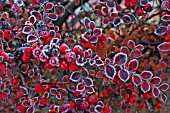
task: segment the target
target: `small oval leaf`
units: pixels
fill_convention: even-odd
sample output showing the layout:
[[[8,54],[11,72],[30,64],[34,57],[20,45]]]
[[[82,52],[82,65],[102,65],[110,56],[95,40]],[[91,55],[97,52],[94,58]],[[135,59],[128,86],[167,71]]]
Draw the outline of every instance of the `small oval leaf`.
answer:
[[[129,80],[130,76],[129,71],[128,71],[124,69],[120,70],[119,69],[118,75],[121,81],[122,80],[123,82],[127,82]]]
[[[114,66],[110,65],[106,65],[104,69],[104,72],[106,76],[107,77],[111,79],[115,79],[114,78],[116,74],[116,70]]]
[[[141,90],[145,93],[149,91],[150,89],[150,85],[147,81],[143,81],[141,85]]]
[[[141,71],[143,72],[139,75],[143,78],[141,79],[150,80],[151,79],[153,75],[152,72],[148,71]]]

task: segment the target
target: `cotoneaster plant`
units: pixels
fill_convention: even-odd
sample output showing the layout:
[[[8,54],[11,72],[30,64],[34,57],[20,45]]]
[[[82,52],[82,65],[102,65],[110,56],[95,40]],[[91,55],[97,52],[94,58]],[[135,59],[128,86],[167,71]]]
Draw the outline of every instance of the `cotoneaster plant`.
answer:
[[[169,55],[170,49],[170,26],[168,22],[170,21],[170,2],[166,0],[101,0],[61,0],[57,1],[37,0],[5,0],[0,3],[0,104],[0,111],[5,112],[30,113],[38,112],[53,113],[113,113],[119,110],[123,110],[128,113],[135,111],[156,112],[160,110],[168,99],[168,94],[169,86],[168,75],[170,67],[170,59]]]

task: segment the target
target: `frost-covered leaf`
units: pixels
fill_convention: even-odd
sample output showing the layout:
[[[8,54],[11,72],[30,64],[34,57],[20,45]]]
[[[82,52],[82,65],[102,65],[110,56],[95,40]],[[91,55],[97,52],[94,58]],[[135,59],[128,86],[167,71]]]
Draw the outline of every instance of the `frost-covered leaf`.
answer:
[[[80,91],[81,92],[85,90],[85,85],[82,83],[78,83],[76,87],[76,91]]]
[[[127,45],[129,48],[133,49],[135,46],[135,42],[132,40],[128,40]]]
[[[70,80],[74,82],[79,82],[79,81],[81,77],[80,72],[79,71],[76,71],[72,72],[72,73],[70,77]]]
[[[87,77],[83,79],[83,81],[86,87],[87,86],[90,87],[88,86],[93,86],[93,80],[91,78]]]
[[[150,85],[147,81],[143,81],[141,85],[141,90],[145,93],[149,91],[150,89]]]
[[[142,78],[138,75],[133,75],[132,78],[133,83],[137,86],[139,86],[141,84],[142,80]]]
[[[115,79],[114,78],[116,74],[116,70],[114,66],[110,65],[106,65],[104,69],[104,72],[106,76],[107,77],[111,79]]]
[[[128,60],[127,55],[121,52],[119,53],[117,53],[113,58],[113,64],[116,65],[120,66],[125,65],[125,64],[127,61]]]
[[[170,51],[170,42],[164,42],[159,45],[157,46],[159,47],[157,47],[159,51],[167,52]]]
[[[123,82],[127,82],[129,80],[130,76],[129,71],[124,69],[118,71],[118,75],[121,81],[122,80]]]
[[[161,83],[162,79],[160,77],[156,77],[156,76],[152,78],[150,82],[155,85],[159,85]]]
[[[153,87],[152,90],[152,95],[156,98],[158,98],[159,94],[160,96],[160,91],[157,87]]]
[[[134,71],[138,68],[139,64],[137,60],[135,59],[134,59],[130,60],[130,62],[128,64],[128,70],[130,71]]]
[[[164,35],[167,31],[167,30],[166,26],[159,26],[159,27],[155,29],[154,33],[157,35]]]
[[[143,78],[141,79],[150,80],[151,79],[153,75],[151,71],[141,71],[143,72],[139,75]]]
[[[169,88],[169,84],[165,83],[162,83],[159,87],[159,89],[163,91],[167,91]]]

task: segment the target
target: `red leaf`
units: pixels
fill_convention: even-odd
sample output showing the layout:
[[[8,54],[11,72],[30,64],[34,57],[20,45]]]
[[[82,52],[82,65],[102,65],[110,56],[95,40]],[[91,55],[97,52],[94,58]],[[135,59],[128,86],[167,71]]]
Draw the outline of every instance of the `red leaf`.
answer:
[[[90,28],[90,19],[86,17],[84,19],[84,24],[87,30],[88,29]]]
[[[132,51],[132,56],[135,58],[140,58],[142,55],[141,51],[137,49],[136,49]]]
[[[120,66],[125,65],[125,62],[126,64],[128,57],[127,59],[127,55],[121,52],[119,53],[118,53],[114,56],[113,60],[113,64],[116,65]]]
[[[93,80],[91,78],[87,77],[84,79],[83,79],[85,86],[89,86],[87,87],[92,86],[93,86]]]
[[[58,17],[55,13],[48,13],[47,16],[47,18],[53,21],[55,21],[59,18]]]
[[[93,11],[96,16],[98,17],[102,17],[103,15],[101,11],[102,10],[96,9]]]
[[[31,15],[28,19],[30,23],[32,23],[34,25],[36,21],[36,17],[33,15]]]
[[[154,30],[154,33],[157,35],[164,35],[167,31],[167,30],[166,26],[160,26]]]
[[[110,65],[106,65],[104,69],[104,72],[106,76],[107,77],[111,79],[115,79],[114,78],[116,74],[116,70],[114,66]]]
[[[141,90],[145,93],[149,91],[150,89],[150,85],[147,81],[143,81],[141,85]]]
[[[89,74],[88,70],[84,67],[82,67],[80,71],[81,76],[84,78],[88,77],[89,75]]]
[[[76,71],[72,72],[72,73],[70,77],[70,81],[71,80],[74,82],[78,82],[80,79],[81,78],[80,73],[79,71]]]
[[[93,35],[98,37],[101,33],[102,33],[100,29],[96,28],[93,30]]]
[[[20,89],[23,95],[27,95],[28,93],[27,89],[24,87],[20,86]]]
[[[157,87],[153,87],[152,90],[152,95],[156,98],[158,98],[159,94],[160,96],[160,91]]]
[[[65,14],[65,10],[64,6],[60,5],[55,5],[54,8],[54,12],[58,15],[56,16],[61,17]]]
[[[168,101],[167,100],[167,96],[165,94],[161,93],[160,96],[161,100],[164,102]]]
[[[53,88],[50,89],[50,94],[53,95],[57,95],[57,89]]]
[[[24,100],[23,99],[22,104],[24,107],[28,107],[32,104],[30,104],[30,100]]]
[[[170,22],[170,15],[166,14],[167,15],[163,15],[161,18],[161,20],[163,20],[165,22]]]
[[[150,80],[151,79],[153,75],[152,72],[148,71],[141,71],[143,72],[139,75],[143,78],[141,79]]]
[[[168,81],[168,77],[167,74],[166,74],[162,72],[160,73],[160,77],[161,77],[163,81]]]
[[[135,46],[135,48],[141,51],[144,50],[144,46],[141,44],[139,44]]]
[[[76,87],[76,91],[78,91],[83,92],[85,89],[85,85],[82,83],[78,83]]]
[[[22,31],[22,33],[26,34],[30,34],[31,33],[33,29],[29,26],[25,26]]]
[[[135,59],[134,59],[130,60],[130,62],[128,64],[128,70],[130,71],[134,71],[138,68],[139,64],[137,60]]]
[[[27,113],[34,113],[34,108],[35,107],[31,106],[27,109]]]
[[[132,78],[133,83],[137,86],[141,84],[142,80],[142,78],[138,75],[133,75]]]
[[[95,92],[94,88],[92,87],[86,87],[86,90],[88,94],[91,94]]]
[[[133,49],[135,46],[135,42],[132,40],[128,40],[127,45],[130,49]]]
[[[130,54],[130,53],[129,49],[125,46],[122,46],[120,50],[120,52],[124,53],[128,55]]]
[[[106,2],[106,6],[112,8],[116,7],[115,6],[115,2],[112,0],[107,0]]]
[[[165,83],[162,83],[159,87],[159,89],[163,91],[167,91],[169,88],[169,84]]]
[[[155,85],[159,85],[161,83],[162,79],[159,77],[153,77],[150,82]]]
[[[32,10],[30,14],[35,16],[37,18],[35,19],[42,20],[42,16],[40,12],[35,10],[33,10],[33,12]]]
[[[53,9],[54,5],[52,2],[47,2],[46,5],[46,10],[49,11]]]
[[[124,69],[120,70],[119,69],[118,75],[121,81],[122,80],[123,82],[127,82],[129,80],[130,76],[129,71],[128,71]]]
[[[159,51],[167,52],[170,51],[170,42],[164,42],[159,45],[157,46],[159,47],[157,47]]]

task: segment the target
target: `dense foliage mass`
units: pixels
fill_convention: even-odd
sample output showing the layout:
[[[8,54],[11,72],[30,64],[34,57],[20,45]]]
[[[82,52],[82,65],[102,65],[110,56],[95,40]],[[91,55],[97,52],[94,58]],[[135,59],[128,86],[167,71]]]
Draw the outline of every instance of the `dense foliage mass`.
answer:
[[[167,96],[166,92],[169,88],[168,79],[168,75],[170,67],[170,23],[170,2],[167,0],[93,0],[59,0],[55,1],[39,0],[4,0],[0,2],[0,112],[29,113],[94,113],[114,113],[118,107],[128,113],[135,111],[154,112],[159,111],[167,100]]]

